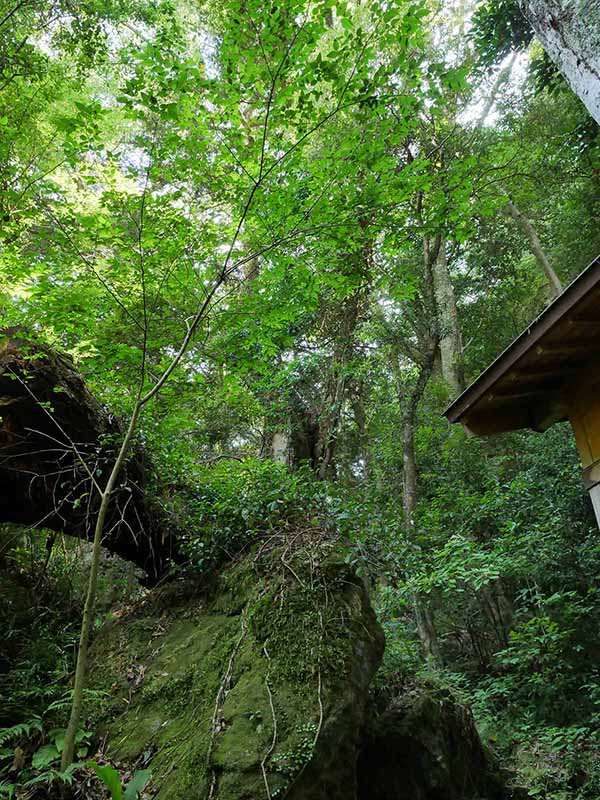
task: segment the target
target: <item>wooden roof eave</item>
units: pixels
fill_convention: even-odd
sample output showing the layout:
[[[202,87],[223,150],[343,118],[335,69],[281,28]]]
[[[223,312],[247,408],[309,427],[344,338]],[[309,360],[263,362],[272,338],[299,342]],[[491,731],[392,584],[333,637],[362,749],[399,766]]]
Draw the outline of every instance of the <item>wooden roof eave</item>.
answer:
[[[564,390],[567,382],[575,379],[578,373],[595,353],[600,352],[600,257],[598,257],[554,300],[444,412],[444,416],[452,423],[459,422],[473,435],[486,435],[525,428],[544,431],[551,425],[566,418]],[[593,317],[580,315],[591,304]],[[573,338],[573,331],[582,336]]]

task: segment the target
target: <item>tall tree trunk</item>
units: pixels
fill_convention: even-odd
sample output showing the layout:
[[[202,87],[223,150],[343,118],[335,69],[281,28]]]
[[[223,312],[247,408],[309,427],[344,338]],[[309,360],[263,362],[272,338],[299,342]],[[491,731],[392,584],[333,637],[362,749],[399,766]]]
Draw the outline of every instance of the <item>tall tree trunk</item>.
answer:
[[[334,470],[334,460],[338,431],[345,398],[348,379],[347,372],[347,366],[352,349],[353,339],[357,321],[359,299],[356,292],[348,301],[344,309],[340,335],[334,352],[332,368],[329,378],[322,411],[319,417],[319,436],[317,444],[317,475],[322,481]]]
[[[353,379],[351,383],[353,414],[357,430],[358,446],[358,451],[362,460],[364,478],[368,480],[371,472],[371,453],[369,445],[368,424],[364,398],[365,390],[365,385],[363,379]]]
[[[535,257],[547,280],[553,295],[558,296],[562,291],[562,285],[556,273],[552,267],[542,247],[537,231],[531,222],[521,210],[510,200],[506,206],[508,212],[512,218],[519,226],[528,239],[531,251]]]
[[[317,444],[317,474],[320,479],[325,479],[334,469],[334,460],[338,431],[348,387],[348,366],[355,349],[355,332],[363,311],[369,290],[369,284],[372,268],[372,243],[367,240],[360,253],[360,270],[363,276],[363,281],[343,303],[340,325],[335,340],[331,371],[329,376],[323,405],[319,419],[319,436]],[[364,230],[369,224],[368,220],[361,219],[358,224]]]
[[[600,124],[600,6],[596,0],[521,0],[521,6],[547,53],[557,65],[573,90],[585,105],[592,117]]]
[[[454,395],[460,394],[464,388],[462,339],[455,292],[449,272],[444,240],[441,239],[437,254],[431,261],[431,267],[437,314],[442,375]]]
[[[274,427],[272,421],[267,416],[263,433],[263,441],[261,449],[261,457],[269,459],[287,466],[293,466],[293,455],[291,449],[291,438],[289,433],[290,423],[289,415],[283,411],[278,414],[277,427]],[[251,292],[254,284],[260,273],[260,261],[258,257],[253,257],[245,262],[242,267],[243,275],[243,290],[247,293]],[[279,405],[278,392],[272,392],[267,399],[271,408]],[[252,249],[249,245],[246,249],[252,253]]]
[[[312,470],[317,472],[318,466],[318,453],[319,427],[317,417],[317,412],[314,405],[308,405],[298,393],[294,392],[290,406],[290,466],[294,469],[304,462],[308,462]]]
[[[290,466],[290,438],[286,431],[277,431],[272,435],[271,442],[271,457],[275,462]]]
[[[403,416],[403,507],[405,528],[410,541],[414,543],[414,514],[418,500],[418,477],[414,443],[414,436],[417,410],[433,368],[434,353],[432,349],[425,362],[420,368],[418,378],[406,404]],[[416,592],[413,596],[413,603],[418,635],[426,658],[439,662],[441,660],[436,627],[428,598]]]
[[[516,50],[511,56],[507,65],[500,70],[492,86],[489,94],[485,102],[480,116],[475,127],[478,128],[482,127],[493,109],[499,92],[503,85],[507,83],[511,75],[517,55]]]
[[[80,634],[70,715],[66,730],[61,760],[61,771],[65,771],[75,757],[76,737],[79,726],[83,701],[83,693],[87,677],[87,667],[90,638],[94,616],[101,549],[105,525],[111,505],[111,496],[126,460],[136,429],[138,420],[142,407],[138,402],[135,406],[116,459],[105,486],[100,495],[101,500],[95,524],[92,555]]]

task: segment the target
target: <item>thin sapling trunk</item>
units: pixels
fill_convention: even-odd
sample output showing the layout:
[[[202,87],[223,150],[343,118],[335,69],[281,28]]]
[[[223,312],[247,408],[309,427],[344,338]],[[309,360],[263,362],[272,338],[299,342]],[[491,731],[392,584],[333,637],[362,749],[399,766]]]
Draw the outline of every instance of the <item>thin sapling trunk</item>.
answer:
[[[135,406],[123,441],[105,487],[101,494],[101,502],[95,524],[91,564],[81,627],[70,716],[65,736],[61,760],[61,770],[65,771],[74,759],[76,736],[79,726],[87,669],[89,640],[94,615],[98,574],[104,526],[111,499],[111,495],[128,453],[142,408],[139,398]]]

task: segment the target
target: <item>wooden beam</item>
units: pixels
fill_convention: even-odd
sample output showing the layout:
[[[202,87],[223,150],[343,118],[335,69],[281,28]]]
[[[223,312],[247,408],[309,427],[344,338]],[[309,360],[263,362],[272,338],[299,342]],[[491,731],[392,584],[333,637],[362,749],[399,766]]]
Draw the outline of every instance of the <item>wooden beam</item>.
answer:
[[[536,354],[540,356],[546,355],[551,357],[562,356],[569,357],[578,355],[582,355],[586,360],[591,353],[600,353],[600,344],[597,339],[584,339],[586,340],[576,341],[570,344],[556,344],[550,343],[537,346],[535,350]]]
[[[484,411],[477,411],[465,416],[461,421],[461,423],[468,434],[472,436],[486,436],[529,427],[529,421],[526,413],[524,410],[520,413],[511,408],[507,411],[503,409],[492,409]]]
[[[553,425],[564,420],[568,419],[568,408],[562,396],[558,395],[550,395],[545,397],[542,401],[536,404],[531,415],[531,419],[530,428],[538,432],[544,432]]]
[[[552,369],[533,371],[515,371],[506,376],[500,385],[506,381],[512,384],[528,384],[538,382],[553,381],[557,378],[562,379],[578,376],[582,367],[570,368],[572,367],[564,368],[558,367]]]
[[[536,395],[542,396],[546,393],[544,389],[537,389],[533,388],[529,389],[519,389],[515,386],[510,388],[502,389],[497,390],[493,398],[501,398],[505,400],[512,398],[519,398],[532,397]]]
[[[574,318],[570,318],[567,323],[569,327],[577,325],[581,325],[581,326],[589,329],[590,325],[595,328],[600,329],[600,320],[596,318],[597,319],[583,318],[576,317]]]

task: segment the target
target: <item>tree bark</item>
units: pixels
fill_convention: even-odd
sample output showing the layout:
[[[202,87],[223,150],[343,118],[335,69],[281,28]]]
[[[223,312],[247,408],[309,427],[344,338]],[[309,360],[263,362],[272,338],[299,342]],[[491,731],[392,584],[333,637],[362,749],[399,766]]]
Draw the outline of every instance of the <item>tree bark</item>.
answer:
[[[271,458],[276,462],[288,466],[290,465],[290,438],[286,431],[276,431],[271,438]]]
[[[369,445],[368,424],[364,395],[365,391],[365,385],[363,379],[352,379],[350,388],[352,409],[357,431],[357,440],[358,452],[362,461],[364,479],[369,480],[371,472],[371,453]]]
[[[414,435],[417,409],[424,392],[433,367],[434,351],[432,350],[419,370],[417,381],[408,399],[403,416],[403,507],[405,528],[410,541],[414,543],[414,514],[418,500],[417,468],[414,444]],[[413,596],[413,603],[418,635],[426,658],[439,662],[441,658],[436,629],[429,599],[416,592]]]
[[[562,291],[562,285],[556,273],[552,267],[542,247],[537,231],[531,222],[512,201],[509,201],[506,206],[508,212],[512,218],[518,224],[528,240],[532,254],[534,255],[546,278],[550,287],[553,296],[558,296]]]
[[[449,272],[445,244],[442,238],[437,254],[432,260],[431,266],[438,322],[439,346],[442,374],[444,379],[454,395],[459,395],[464,389],[463,355],[462,350],[462,339],[455,292]]]
[[[328,382],[328,390],[325,396],[324,406],[319,417],[317,448],[317,477],[323,481],[326,477],[335,475],[335,454],[339,424],[346,393],[347,376],[346,371],[346,357],[344,353],[339,360],[334,356],[333,369]]]
[[[0,346],[0,521],[57,531],[91,541],[101,501],[89,473],[100,481],[110,470],[123,433],[119,421],[105,410],[90,393],[68,356],[25,340],[13,331]],[[126,462],[106,513],[102,543],[108,550],[138,565],[146,572],[149,582],[155,582],[166,570],[170,560],[180,560],[173,523],[159,504],[152,501],[145,491],[152,474],[152,467],[142,450],[138,448]]]
[[[536,33],[542,45],[550,57],[557,65],[571,87],[584,104],[593,118],[600,124],[600,6],[596,0],[521,0],[521,7]]]
[[[327,381],[327,386],[318,420],[317,463],[317,474],[320,479],[324,479],[335,472],[335,465],[334,461],[338,431],[349,383],[348,366],[355,348],[355,335],[357,326],[364,311],[364,306],[368,293],[368,282],[370,275],[370,254],[368,244],[364,258],[365,285],[359,287],[343,302],[339,329],[335,337],[334,350],[331,362],[331,368]]]

